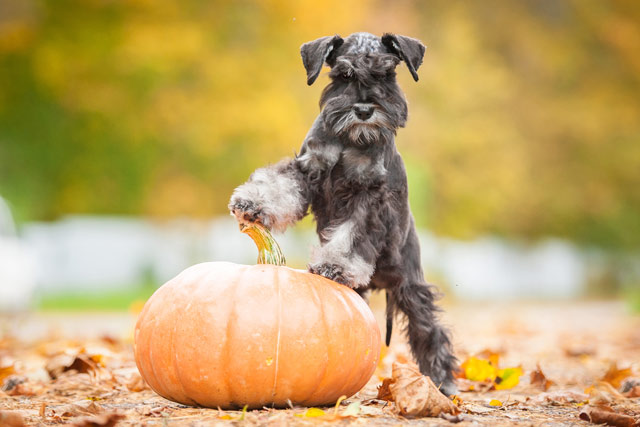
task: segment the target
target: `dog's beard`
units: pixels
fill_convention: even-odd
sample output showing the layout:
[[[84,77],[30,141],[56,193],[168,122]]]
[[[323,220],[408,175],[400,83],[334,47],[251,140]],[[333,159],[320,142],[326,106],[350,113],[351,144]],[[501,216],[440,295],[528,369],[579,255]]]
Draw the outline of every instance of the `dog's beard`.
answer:
[[[360,120],[351,108],[347,110],[328,112],[327,117],[332,130],[337,135],[346,136],[353,144],[362,146],[374,143],[386,137],[389,133],[393,133],[394,129],[390,122],[389,118],[380,109],[376,108],[370,118],[365,121]]]

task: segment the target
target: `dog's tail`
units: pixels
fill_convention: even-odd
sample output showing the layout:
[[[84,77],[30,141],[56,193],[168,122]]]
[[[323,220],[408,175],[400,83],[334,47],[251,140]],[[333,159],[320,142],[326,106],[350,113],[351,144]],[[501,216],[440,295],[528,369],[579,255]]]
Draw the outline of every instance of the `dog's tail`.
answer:
[[[393,320],[393,311],[394,313],[393,303],[390,304],[390,293],[387,289],[385,293],[386,295],[386,332],[385,343],[387,347],[389,347],[392,334]]]

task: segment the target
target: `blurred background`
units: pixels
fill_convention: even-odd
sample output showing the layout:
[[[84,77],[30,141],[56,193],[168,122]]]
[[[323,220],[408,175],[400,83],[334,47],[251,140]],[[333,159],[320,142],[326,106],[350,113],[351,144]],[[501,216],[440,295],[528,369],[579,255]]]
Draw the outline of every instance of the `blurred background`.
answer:
[[[417,84],[401,63],[397,76],[410,104],[410,120],[395,140],[408,168],[411,203],[420,231],[426,278],[446,290],[447,298],[479,300],[621,298],[640,311],[640,2],[583,0],[468,1],[322,1],[0,0],[0,310],[49,309],[121,309],[149,295],[156,287],[191,264],[209,260],[255,263],[256,252],[251,241],[239,232],[226,207],[231,193],[255,168],[294,154],[318,112],[318,97],[328,78],[324,74],[309,88],[299,54],[300,44],[321,36],[366,31],[379,35],[389,31],[421,39],[428,47]],[[291,266],[304,268],[311,247],[317,243],[311,217],[279,238]]]

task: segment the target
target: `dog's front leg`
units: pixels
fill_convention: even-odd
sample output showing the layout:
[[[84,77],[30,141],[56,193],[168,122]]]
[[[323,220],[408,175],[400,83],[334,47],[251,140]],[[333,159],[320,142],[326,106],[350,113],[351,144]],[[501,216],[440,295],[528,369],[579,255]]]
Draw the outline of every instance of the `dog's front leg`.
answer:
[[[252,223],[259,223],[272,230],[280,232],[304,217],[309,206],[307,186],[303,174],[293,159],[285,159],[279,163],[255,170],[247,182],[236,188],[232,196],[228,207],[239,222]]]
[[[313,251],[309,270],[313,273],[321,275],[335,281],[346,285],[354,289],[363,289],[368,286],[375,269],[375,262],[378,252],[372,241],[371,236],[367,235],[365,218],[360,218],[356,215],[352,215],[349,219],[321,230],[321,246]]]

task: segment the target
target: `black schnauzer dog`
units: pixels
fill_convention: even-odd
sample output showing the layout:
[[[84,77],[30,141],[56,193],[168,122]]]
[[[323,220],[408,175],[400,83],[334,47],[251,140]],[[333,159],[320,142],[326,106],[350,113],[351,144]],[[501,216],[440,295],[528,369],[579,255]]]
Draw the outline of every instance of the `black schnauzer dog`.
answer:
[[[321,245],[312,255],[309,271],[349,286],[364,296],[370,290],[384,289],[387,294],[387,346],[389,342],[393,316],[398,310],[407,317],[406,331],[412,351],[422,373],[431,377],[445,395],[456,393],[452,372],[456,363],[448,332],[438,321],[435,288],[425,282],[420,260],[419,243],[408,201],[408,187],[404,163],[393,142],[397,129],[405,125],[408,113],[406,100],[396,82],[395,68],[403,60],[415,80],[426,48],[419,40],[399,35],[387,34],[380,38],[367,33],[355,33],[344,39],[339,36],[328,36],[302,45],[301,52],[309,86],[315,81],[325,62],[329,65],[331,82],[323,91],[320,101],[321,111],[303,142],[299,155],[255,171],[247,182],[234,191],[228,208],[242,222],[258,222],[275,231],[282,231],[305,216],[310,206],[316,220]]]

